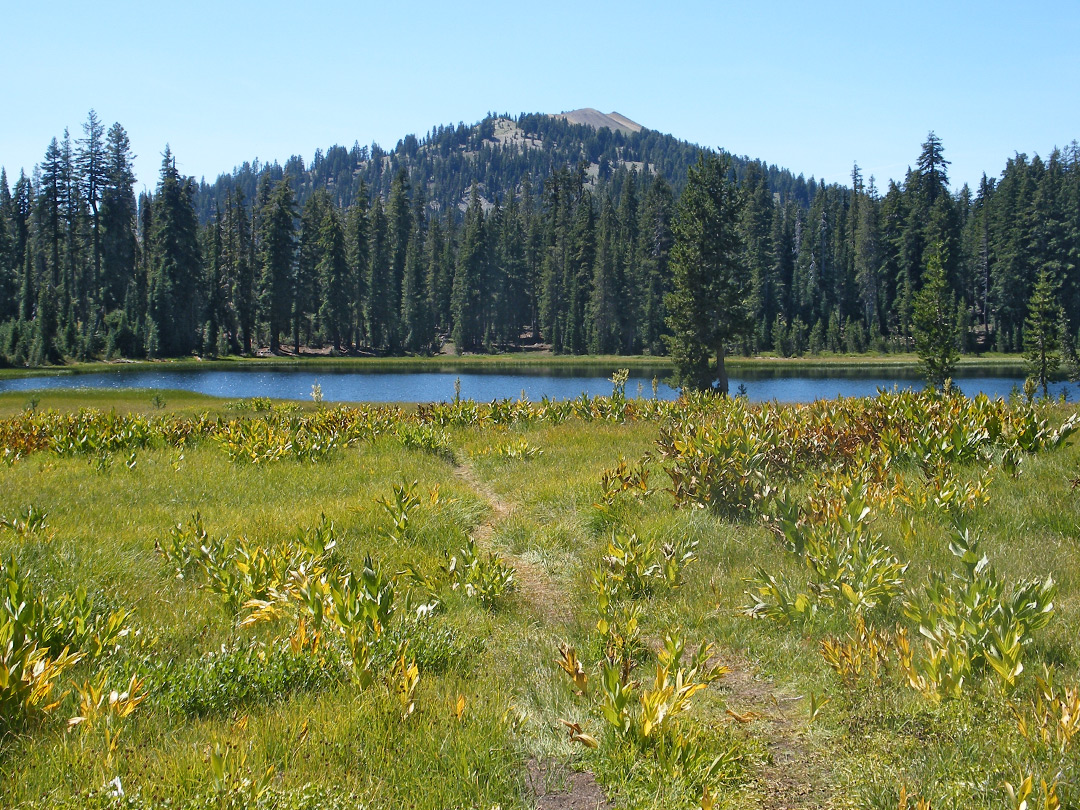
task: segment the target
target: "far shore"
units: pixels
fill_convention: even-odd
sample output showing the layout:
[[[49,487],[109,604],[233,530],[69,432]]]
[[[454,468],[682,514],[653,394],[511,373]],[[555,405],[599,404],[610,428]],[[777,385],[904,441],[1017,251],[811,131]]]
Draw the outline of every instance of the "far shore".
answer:
[[[154,360],[127,360],[88,362],[38,367],[0,368],[0,378],[91,373],[113,370],[174,370],[178,371],[251,369],[272,370],[304,369],[334,371],[430,371],[434,370],[491,371],[537,368],[579,369],[583,371],[607,373],[622,368],[660,375],[667,375],[674,369],[669,357],[644,355],[630,356],[606,355],[557,355],[546,352],[416,356],[358,357],[353,356],[331,357],[324,354],[286,354],[271,356],[206,359],[195,357]],[[827,354],[799,357],[780,357],[772,355],[734,356],[727,359],[728,371],[769,370],[793,372],[851,368],[890,370],[896,372],[917,372],[919,365],[916,354]],[[984,371],[1007,375],[1024,374],[1024,360],[1019,354],[986,353],[961,357],[958,370],[968,373]]]

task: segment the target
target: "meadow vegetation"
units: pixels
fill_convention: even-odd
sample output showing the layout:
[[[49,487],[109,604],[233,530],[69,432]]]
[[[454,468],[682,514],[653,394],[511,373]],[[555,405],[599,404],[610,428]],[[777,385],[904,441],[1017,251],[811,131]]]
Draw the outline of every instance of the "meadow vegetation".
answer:
[[[1055,808],[1080,802],[1080,655],[1073,644],[1080,616],[1080,461],[1073,408],[1044,401],[968,399],[949,393],[882,392],[877,398],[785,406],[698,395],[671,402],[627,398],[617,375],[612,396],[565,401],[457,401],[411,408],[214,400],[176,393],[3,395],[0,399],[0,797],[14,807],[332,808],[571,807],[575,792],[600,789],[612,807],[918,807]]]

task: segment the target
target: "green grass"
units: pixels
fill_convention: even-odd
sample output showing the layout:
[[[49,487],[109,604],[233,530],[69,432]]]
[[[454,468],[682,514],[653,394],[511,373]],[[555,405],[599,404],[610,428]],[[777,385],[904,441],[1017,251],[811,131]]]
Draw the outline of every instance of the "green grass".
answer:
[[[1062,752],[1021,736],[1014,714],[1029,712],[1042,662],[1052,663],[1062,686],[1080,683],[1080,498],[1070,482],[1080,475],[1080,448],[1074,443],[1055,452],[1025,457],[1019,479],[996,470],[971,526],[984,538],[980,548],[1005,581],[1052,574],[1059,587],[1054,620],[1034,636],[1017,689],[1008,695],[989,677],[974,678],[960,700],[930,699],[909,688],[895,668],[878,684],[847,686],[824,664],[819,643],[851,628],[844,614],[828,615],[807,631],[742,616],[748,582],[760,566],[806,588],[807,571],[754,515],[733,519],[710,509],[675,508],[657,446],[661,423],[570,420],[511,427],[447,427],[454,458],[406,448],[390,434],[335,452],[319,463],[233,464],[213,441],[139,449],[132,469],[121,452],[101,470],[95,459],[38,452],[0,468],[0,518],[21,515],[32,505],[47,512],[46,530],[25,535],[0,527],[0,557],[16,559],[23,574],[52,599],[85,587],[98,610],[130,609],[132,633],[99,666],[80,665],[67,676],[61,705],[0,738],[0,805],[18,807],[106,806],[106,797],[90,795],[117,777],[134,806],[307,806],[535,808],[526,780],[530,761],[594,774],[615,807],[696,807],[702,793],[697,775],[665,773],[653,748],[621,742],[597,713],[602,649],[591,579],[615,531],[651,538],[698,542],[681,588],[656,587],[639,599],[642,647],[634,677],[647,689],[653,679],[664,634],[680,628],[690,647],[707,640],[731,673],[697,695],[680,728],[708,756],[730,756],[712,784],[718,807],[897,807],[901,788],[938,806],[1009,808],[1003,782],[1059,778],[1064,806],[1076,806],[1080,758],[1071,744]],[[340,535],[335,564],[358,571],[368,554],[389,574],[412,564],[432,575],[460,548],[464,531],[516,569],[517,590],[489,609],[460,591],[441,590],[441,609],[424,624],[410,618],[427,595],[398,583],[399,617],[377,651],[377,681],[364,689],[351,682],[343,647],[329,635],[318,651],[290,652],[282,624],[241,628],[197,575],[180,580],[154,546],[197,511],[209,535],[241,536],[269,548],[328,517]],[[904,579],[910,595],[918,594],[930,573],[961,570],[947,546],[948,526],[931,506],[900,506],[894,514],[875,509],[874,528],[909,567]],[[35,408],[72,411],[84,406],[150,416],[264,418],[197,395],[166,391],[158,408],[146,392],[46,392]],[[73,688],[103,672],[118,690],[135,674],[145,678],[150,695],[120,727],[119,745],[110,757],[103,728],[66,730],[79,705]],[[652,453],[649,496],[622,493],[602,511],[601,474],[624,458],[633,463]],[[414,712],[406,718],[386,679],[400,637],[421,667]],[[388,516],[377,500],[413,479],[420,499],[404,538],[387,539]],[[272,772],[259,802],[216,784],[209,759],[225,745],[244,761],[232,775],[234,786]],[[575,646],[589,674],[588,694],[578,695],[556,664],[560,642]],[[541,452],[527,459],[502,458],[489,449],[522,438]],[[561,720],[576,722],[600,742],[595,751],[569,740]],[[873,620],[885,629],[907,622],[898,599]],[[26,395],[0,395],[0,419],[20,415]],[[929,487],[913,464],[900,470],[915,494]],[[809,694],[830,699],[811,723]],[[961,467],[955,473],[970,481],[980,468]],[[783,482],[800,490],[804,477]]]

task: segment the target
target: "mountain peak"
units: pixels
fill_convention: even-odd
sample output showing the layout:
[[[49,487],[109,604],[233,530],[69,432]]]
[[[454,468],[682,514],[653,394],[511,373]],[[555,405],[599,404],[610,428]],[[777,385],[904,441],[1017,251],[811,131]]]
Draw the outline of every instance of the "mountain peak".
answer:
[[[553,117],[565,119],[570,123],[589,126],[595,129],[608,128],[614,132],[619,131],[628,134],[639,132],[643,129],[641,125],[622,115],[617,112],[603,113],[593,108],[583,108],[553,115]]]

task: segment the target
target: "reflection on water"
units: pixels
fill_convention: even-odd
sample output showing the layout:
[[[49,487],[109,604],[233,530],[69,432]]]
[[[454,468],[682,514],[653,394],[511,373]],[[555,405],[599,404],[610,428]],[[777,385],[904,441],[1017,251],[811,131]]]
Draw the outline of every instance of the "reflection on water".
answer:
[[[601,373],[562,366],[504,371],[452,371],[394,372],[321,369],[265,370],[261,369],[209,370],[114,370],[91,373],[0,379],[0,392],[64,388],[122,389],[126,388],[179,389],[225,398],[271,397],[298,400],[309,400],[312,383],[320,382],[325,402],[423,402],[452,400],[456,380],[460,380],[461,397],[481,401],[522,397],[532,401],[574,398],[584,393],[590,396],[611,394],[612,383]],[[880,388],[923,388],[923,382],[911,372],[847,367],[792,371],[777,369],[742,370],[730,379],[732,394],[744,387],[751,401],[805,402],[842,396],[873,396]],[[955,385],[964,393],[1006,397],[1024,382],[1021,377],[985,375],[955,378]],[[653,397],[653,372],[637,370],[626,384],[627,397]],[[665,372],[658,371],[657,397],[674,399],[679,393],[663,381]],[[1051,395],[1069,394],[1067,382],[1051,384]]]

